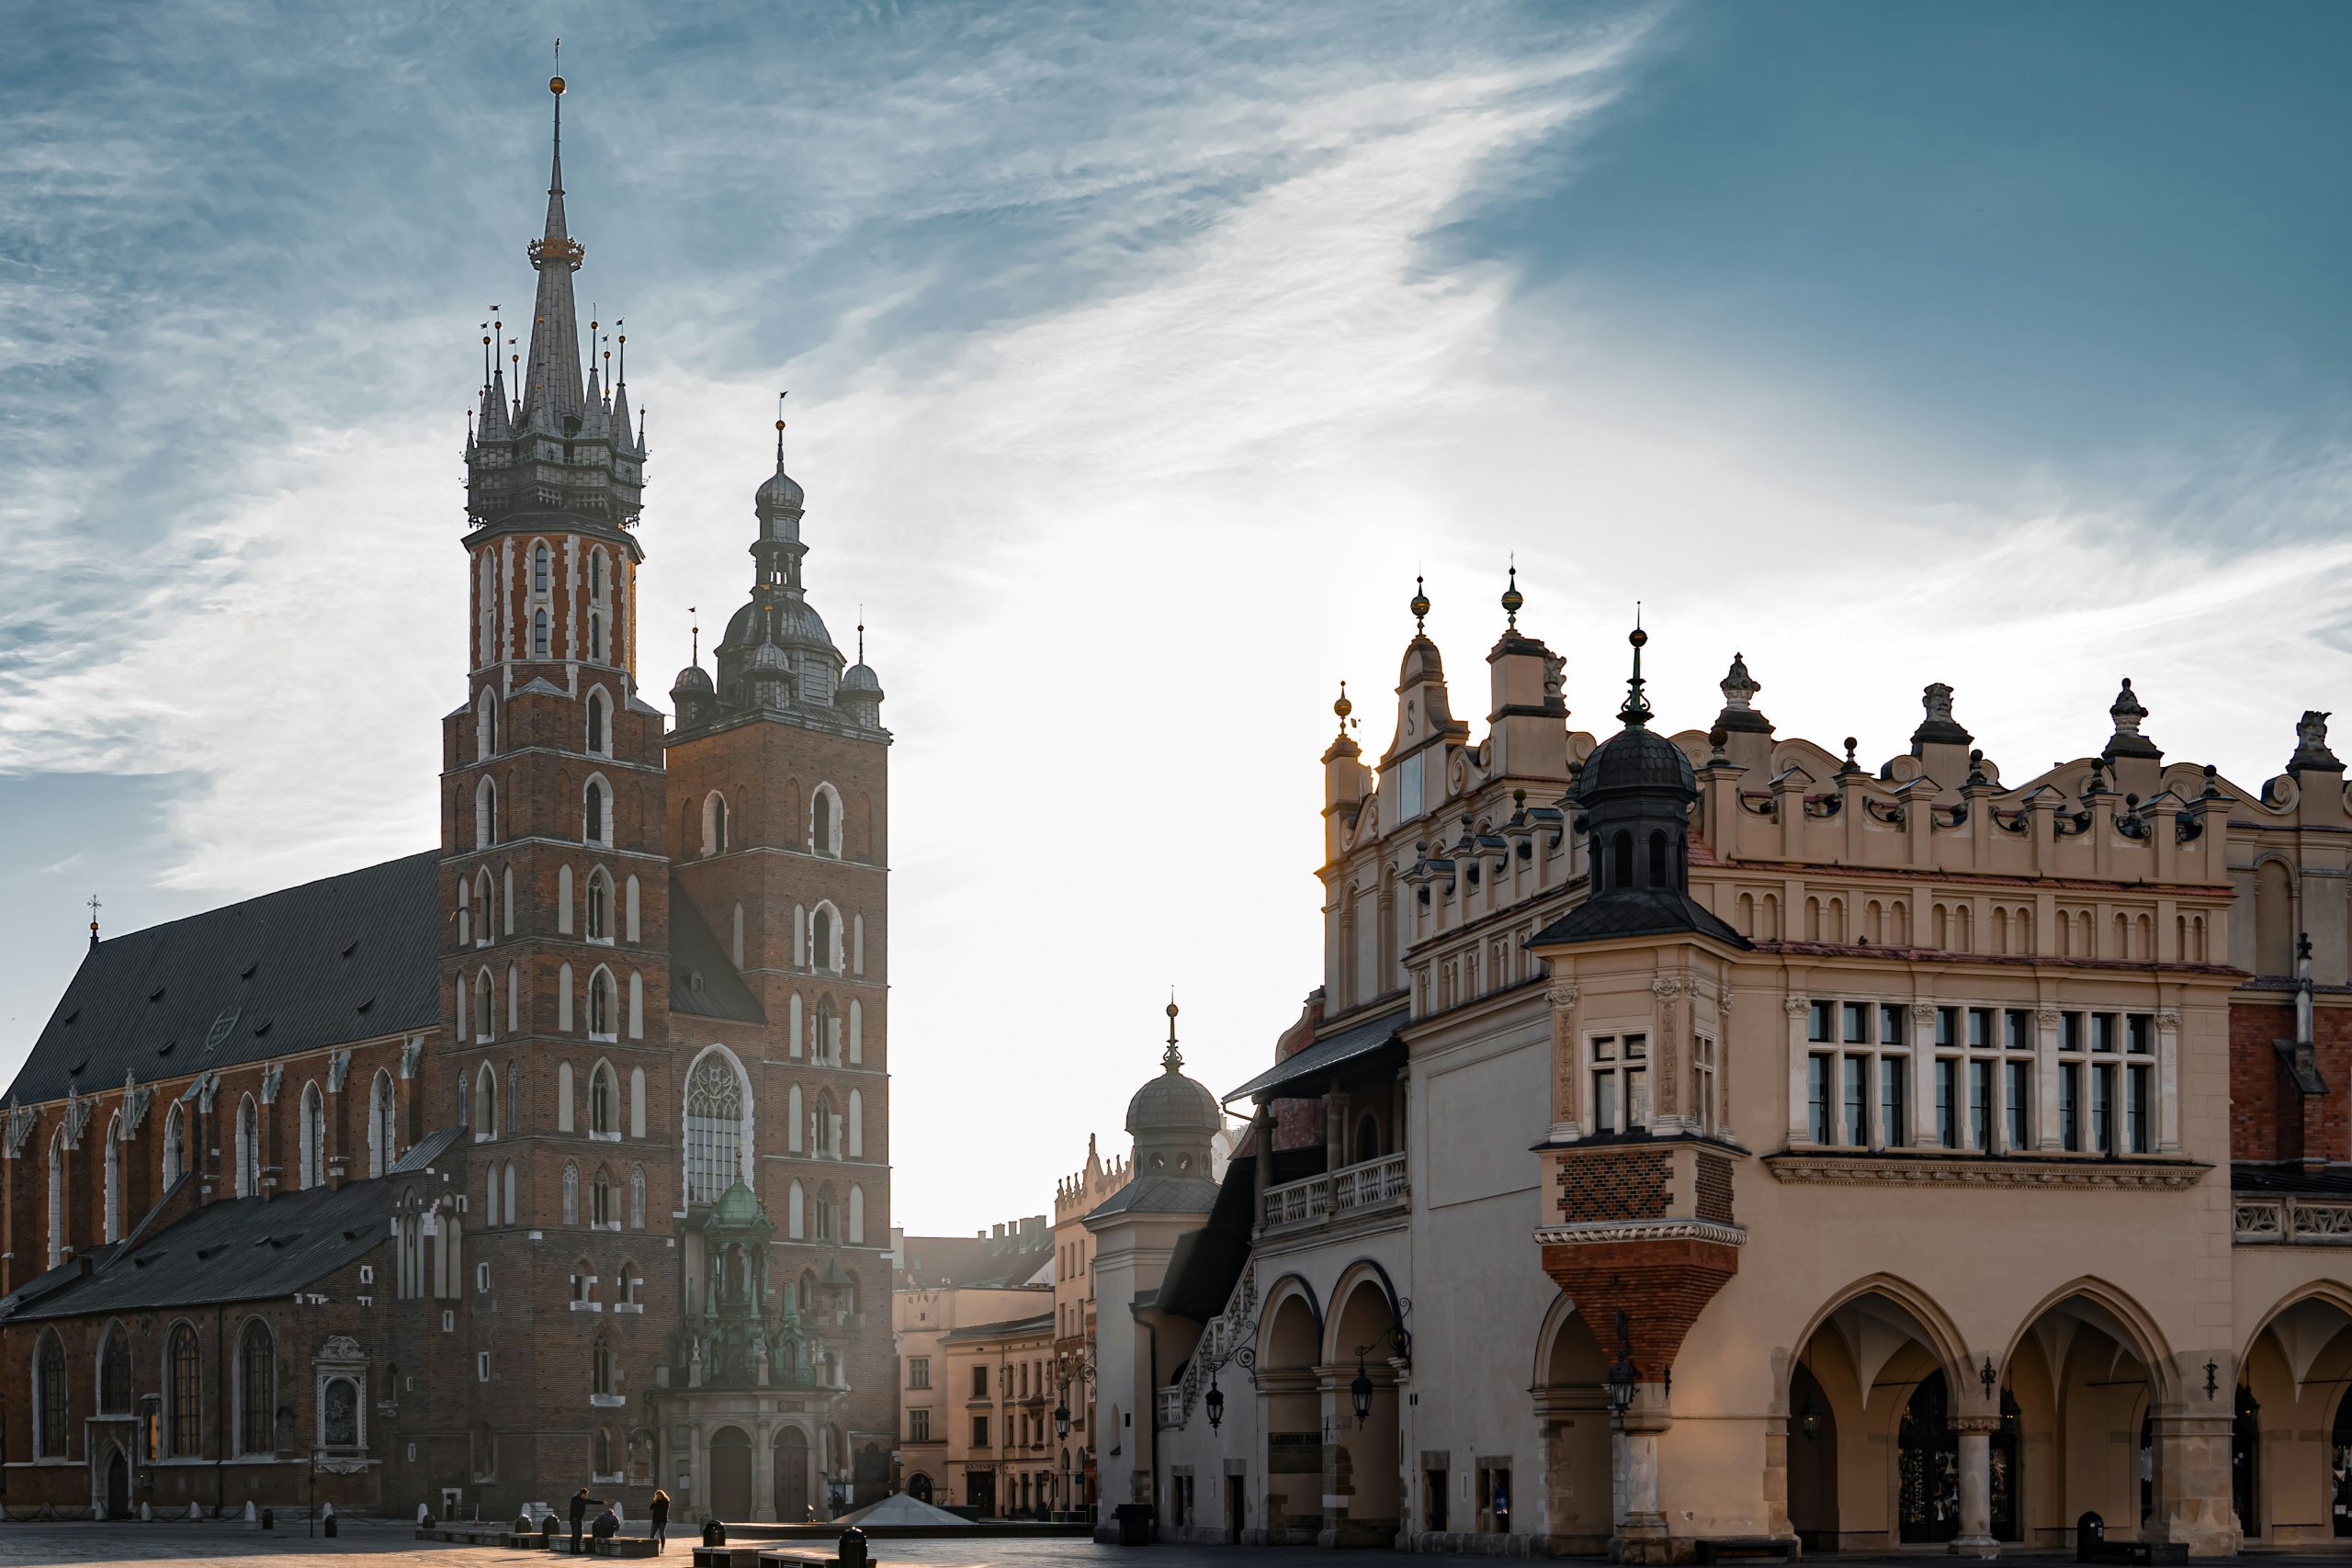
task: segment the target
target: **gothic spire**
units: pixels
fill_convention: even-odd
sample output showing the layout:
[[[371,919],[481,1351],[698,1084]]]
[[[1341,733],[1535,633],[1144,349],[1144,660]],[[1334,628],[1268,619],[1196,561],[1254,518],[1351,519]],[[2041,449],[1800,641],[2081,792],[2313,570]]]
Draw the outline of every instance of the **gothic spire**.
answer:
[[[544,234],[527,247],[531,262],[538,276],[526,373],[518,390],[526,424],[560,432],[566,421],[582,413],[582,377],[571,277],[584,257],[584,247],[568,235],[560,164],[560,99],[566,89],[563,77],[550,77],[549,90],[555,100],[550,182]]]
[[[1637,625],[1628,638],[1633,650],[1632,673],[1628,682],[1628,695],[1618,715],[1621,722],[1630,728],[1641,728],[1645,726],[1653,712],[1646,697],[1641,669],[1641,651],[1647,640],[1646,633],[1639,626],[1637,610]]]

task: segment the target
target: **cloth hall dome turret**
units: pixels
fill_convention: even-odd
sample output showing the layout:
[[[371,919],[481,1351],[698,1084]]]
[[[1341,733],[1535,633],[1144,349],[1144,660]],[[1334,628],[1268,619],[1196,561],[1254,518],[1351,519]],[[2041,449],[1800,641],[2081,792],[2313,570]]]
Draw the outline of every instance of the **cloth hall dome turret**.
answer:
[[[1177,1045],[1175,1023],[1179,1010],[1172,999],[1168,1005],[1169,1038],[1162,1058],[1162,1073],[1148,1081],[1129,1100],[1125,1128],[1135,1140],[1136,1168],[1140,1170],[1159,1169],[1205,1176],[1210,1168],[1213,1139],[1224,1129],[1224,1118],[1213,1091],[1182,1073],[1183,1059]]]

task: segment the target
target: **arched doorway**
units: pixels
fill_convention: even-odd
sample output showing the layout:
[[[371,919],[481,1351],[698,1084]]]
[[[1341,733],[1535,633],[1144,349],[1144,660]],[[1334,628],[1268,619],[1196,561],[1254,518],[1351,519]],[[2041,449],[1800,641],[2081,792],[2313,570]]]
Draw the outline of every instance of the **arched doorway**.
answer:
[[[930,1476],[922,1472],[917,1472],[908,1479],[907,1490],[910,1496],[920,1503],[932,1504],[933,1489]]]
[[[2149,1344],[2137,1310],[2099,1286],[2066,1294],[2039,1313],[2023,1331],[2002,1366],[2003,1421],[1993,1452],[1997,1466],[2005,1437],[2020,1446],[2032,1462],[2009,1460],[2011,1507],[2016,1515],[2041,1524],[2041,1545],[2062,1546],[2075,1520],[2086,1511],[2099,1514],[2111,1539],[2138,1539],[2145,1529],[2145,1509],[2159,1506],[2154,1435],[2149,1417],[2155,1405],[2152,1369],[2162,1351]]]
[[[2240,1360],[2233,1436],[2233,1507],[2249,1542],[2258,1539],[2275,1547],[2352,1538],[2352,1314],[2337,1292],[2306,1295],[2275,1310],[2250,1341]]]
[[[1283,1290],[1263,1318],[1258,1360],[1258,1383],[1264,1418],[1268,1544],[1313,1544],[1322,1527],[1324,1422],[1316,1368],[1320,1346],[1320,1325],[1312,1299],[1301,1288]]]
[[[1785,1474],[1788,1527],[1810,1551],[1883,1551],[1907,1542],[1951,1541],[1961,1533],[1957,1508],[1961,1444],[1950,1427],[1950,1400],[1944,1368],[1958,1364],[1960,1339],[1944,1314],[1909,1285],[1889,1279],[1861,1286],[1821,1317],[1790,1368],[1786,1409]]]
[[[1563,1296],[1553,1308],[1555,1322],[1538,1382],[1534,1407],[1544,1438],[1544,1482],[1548,1497],[1553,1536],[1566,1539],[1570,1551],[1604,1551],[1614,1529],[1611,1483],[1611,1429],[1605,1384],[1606,1358],[1585,1318]]]
[[[779,1430],[774,1441],[774,1475],[778,1521],[786,1523],[805,1522],[809,1517],[810,1488],[808,1437],[798,1427],[787,1426]]]
[[[107,1463],[104,1492],[106,1517],[109,1519],[126,1519],[130,1514],[129,1465],[123,1450],[119,1445],[112,1446]]]
[[[709,1439],[710,1511],[714,1517],[726,1521],[748,1521],[752,1517],[751,1440],[740,1427],[727,1427],[715,1431]]]
[[[1340,1492],[1346,1500],[1341,1517],[1330,1522],[1336,1546],[1392,1546],[1401,1526],[1398,1472],[1399,1415],[1395,1365],[1397,1315],[1384,1281],[1368,1269],[1346,1285],[1329,1344],[1328,1364],[1335,1370],[1339,1384],[1330,1418],[1335,1463],[1347,1479]],[[1368,1409],[1360,1420],[1356,1413],[1358,1394],[1364,1395]]]

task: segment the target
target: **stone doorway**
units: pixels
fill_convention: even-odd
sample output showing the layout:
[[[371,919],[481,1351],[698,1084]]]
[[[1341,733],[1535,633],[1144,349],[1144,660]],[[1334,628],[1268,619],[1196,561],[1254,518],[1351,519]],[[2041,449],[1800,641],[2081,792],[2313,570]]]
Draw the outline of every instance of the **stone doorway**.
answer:
[[[797,1427],[786,1427],[777,1433],[774,1447],[775,1491],[778,1521],[797,1524],[809,1518],[809,1481],[808,1445],[806,1434]]]
[[[740,1427],[727,1427],[715,1431],[709,1439],[710,1515],[727,1521],[748,1521],[752,1516],[750,1438]]]
[[[980,1517],[991,1517],[997,1514],[995,1475],[991,1471],[967,1471],[967,1502]]]
[[[107,1519],[123,1519],[130,1517],[130,1510],[129,1466],[123,1450],[119,1445],[112,1448],[106,1466],[104,1488],[104,1506]]]

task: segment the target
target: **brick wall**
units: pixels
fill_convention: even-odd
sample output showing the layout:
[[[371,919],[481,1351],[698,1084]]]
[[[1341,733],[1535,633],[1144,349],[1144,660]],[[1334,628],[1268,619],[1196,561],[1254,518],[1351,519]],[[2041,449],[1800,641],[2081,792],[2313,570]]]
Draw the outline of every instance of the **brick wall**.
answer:
[[[2295,1012],[2290,993],[2264,992],[2233,996],[2230,1010],[2230,1116],[2232,1157],[2251,1160],[2342,1160],[2352,1157],[2352,996],[2323,995],[2315,1008],[2313,1027],[2316,1066],[2327,1087],[2324,1095],[2301,1096],[2272,1043],[2296,1033]]]
[[[1570,1224],[1611,1220],[1660,1218],[1667,1213],[1670,1156],[1665,1149],[1623,1148],[1577,1151],[1556,1156],[1560,1221]]]

